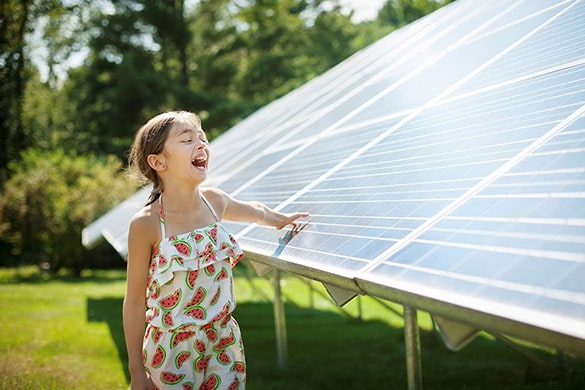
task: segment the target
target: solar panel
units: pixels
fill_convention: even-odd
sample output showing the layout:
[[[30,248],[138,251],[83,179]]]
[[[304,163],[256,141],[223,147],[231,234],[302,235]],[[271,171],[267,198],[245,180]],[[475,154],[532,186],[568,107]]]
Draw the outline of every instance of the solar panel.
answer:
[[[322,281],[339,304],[356,294],[365,293],[407,304],[449,319],[465,322],[465,334],[474,335],[474,328],[491,329],[585,355],[585,44],[585,1],[489,1],[460,0],[372,44],[319,77],[253,114],[213,142],[209,185],[216,185],[242,199],[257,200],[282,211],[310,211],[311,217],[302,233],[289,240],[281,231],[254,225],[226,223],[261,272],[267,265]],[[86,230],[106,234],[110,231],[102,218]],[[118,228],[127,215],[114,210]],[[117,238],[126,234],[112,228]]]
[[[110,245],[112,245],[117,252],[125,258],[127,255],[127,238],[129,221],[136,212],[142,208],[146,201],[151,189],[144,188],[133,195],[88,226],[82,232],[82,244],[88,248],[92,248],[97,245],[102,237],[106,239]]]
[[[487,327],[493,326],[492,322],[504,318],[584,339],[585,299],[583,284],[585,277],[585,150],[585,110],[582,106],[578,112],[579,118],[565,127],[563,121],[557,126],[558,131],[544,143],[476,194],[470,197],[395,253],[370,269],[361,278],[360,286],[367,290],[368,281],[393,285],[408,286],[414,292],[455,304],[490,312],[495,316],[493,320],[482,324]]]

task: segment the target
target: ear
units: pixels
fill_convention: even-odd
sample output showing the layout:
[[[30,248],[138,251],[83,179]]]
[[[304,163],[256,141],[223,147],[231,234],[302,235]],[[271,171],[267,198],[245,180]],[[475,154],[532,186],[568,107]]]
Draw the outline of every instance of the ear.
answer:
[[[164,160],[160,155],[155,154],[151,154],[147,156],[147,161],[150,167],[156,171],[161,171],[167,168]]]

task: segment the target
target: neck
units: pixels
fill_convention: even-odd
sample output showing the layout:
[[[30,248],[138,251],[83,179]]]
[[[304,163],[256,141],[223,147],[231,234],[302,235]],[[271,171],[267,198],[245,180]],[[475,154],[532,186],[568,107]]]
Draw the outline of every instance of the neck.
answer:
[[[201,194],[199,186],[193,186],[195,187],[181,185],[183,186],[164,186],[163,195],[162,193],[165,210],[171,212],[177,210],[184,210],[185,205],[198,205],[202,203]]]

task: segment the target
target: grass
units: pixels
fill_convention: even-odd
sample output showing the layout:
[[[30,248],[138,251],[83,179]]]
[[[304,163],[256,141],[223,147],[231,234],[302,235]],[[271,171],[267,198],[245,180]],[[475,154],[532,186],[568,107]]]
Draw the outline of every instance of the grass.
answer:
[[[271,281],[255,276],[248,268],[239,266],[236,273],[236,292],[239,302],[235,315],[242,329],[248,362],[248,390],[289,389],[407,389],[402,317],[370,297],[355,299],[341,310],[335,307],[318,283],[310,283],[316,290],[310,290],[308,282],[288,275],[283,281],[288,341],[288,365],[284,374],[279,371],[276,354]],[[125,275],[123,270],[86,271],[80,280],[63,275],[51,277],[30,268],[0,269],[0,298],[2,313],[0,317],[0,389],[128,389],[127,363],[122,330],[121,311]],[[560,364],[556,354],[542,348],[530,348],[545,362],[544,366],[536,365],[489,335],[483,334],[458,353],[449,351],[435,333],[429,315],[419,312],[424,387],[430,389],[585,389],[585,361],[568,355]],[[394,310],[401,312],[400,306],[386,302]]]

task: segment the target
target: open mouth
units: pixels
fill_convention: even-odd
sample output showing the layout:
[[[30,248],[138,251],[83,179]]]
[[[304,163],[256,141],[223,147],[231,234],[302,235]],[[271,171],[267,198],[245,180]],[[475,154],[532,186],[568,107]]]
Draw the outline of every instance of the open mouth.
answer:
[[[207,157],[205,156],[201,156],[192,160],[192,165],[197,168],[201,169],[205,169],[207,165]]]

